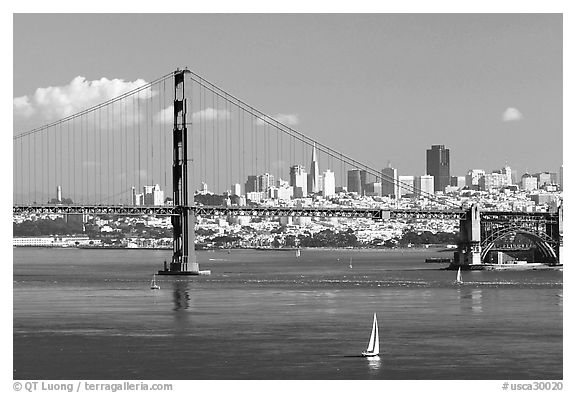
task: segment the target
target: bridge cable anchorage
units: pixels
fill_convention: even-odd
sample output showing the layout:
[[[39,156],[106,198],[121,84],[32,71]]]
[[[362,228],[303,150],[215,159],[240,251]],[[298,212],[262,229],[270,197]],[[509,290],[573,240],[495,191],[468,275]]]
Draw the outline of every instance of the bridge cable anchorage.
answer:
[[[201,86],[249,113],[263,122],[275,127],[282,132],[289,134],[292,138],[301,142],[309,146],[317,145],[317,149],[330,156],[336,158],[340,154],[340,160],[344,162],[352,167],[364,170],[377,178],[409,191],[423,196],[438,203],[455,207],[459,207],[459,205],[447,199],[439,199],[436,195],[422,191],[397,180],[355,160],[342,153],[339,153],[327,146],[310,138],[260,111],[242,100],[224,90],[190,70],[190,78]]]

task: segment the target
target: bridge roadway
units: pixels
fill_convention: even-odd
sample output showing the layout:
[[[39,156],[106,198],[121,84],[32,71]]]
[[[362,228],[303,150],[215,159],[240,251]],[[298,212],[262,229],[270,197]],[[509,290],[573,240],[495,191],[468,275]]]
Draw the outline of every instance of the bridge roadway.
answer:
[[[198,216],[229,216],[284,217],[323,217],[328,218],[332,217],[351,218],[369,218],[378,220],[385,219],[411,218],[456,220],[464,217],[466,211],[460,210],[435,210],[360,208],[344,207],[340,206],[332,207],[301,207],[237,206],[201,206],[197,205],[188,207],[170,206],[84,205],[64,205],[49,204],[45,205],[13,205],[13,214],[50,214],[81,214],[102,215],[111,214],[127,216],[155,215],[160,216],[168,216],[179,215],[183,209],[193,209]]]
[[[395,209],[367,208],[358,208],[338,206],[332,207],[305,207],[251,206],[204,206],[196,205],[187,207],[171,206],[143,206],[121,205],[64,205],[48,204],[46,205],[13,205],[13,214],[35,213],[40,214],[83,214],[102,215],[111,214],[127,216],[155,215],[160,216],[168,216],[179,215],[183,209],[193,209],[198,216],[224,216],[289,217],[314,217],[369,218],[377,220],[396,219],[435,219],[456,220],[466,218],[466,210],[447,210]],[[530,222],[536,223],[551,222],[557,220],[557,213],[541,212],[481,211],[482,221],[496,223],[521,221],[525,223]]]

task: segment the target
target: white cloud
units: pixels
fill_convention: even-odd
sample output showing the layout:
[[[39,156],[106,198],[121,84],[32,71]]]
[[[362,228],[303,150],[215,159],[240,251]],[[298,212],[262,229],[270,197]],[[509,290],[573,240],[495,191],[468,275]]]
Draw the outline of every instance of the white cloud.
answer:
[[[230,118],[230,111],[223,109],[215,109],[210,107],[205,109],[195,112],[188,116],[187,121],[191,121],[195,123],[199,123],[202,121],[213,121],[217,120],[219,121],[226,120]],[[156,123],[165,124],[173,124],[174,118],[174,108],[171,104],[170,106],[162,110],[155,115],[154,119]]]
[[[15,120],[32,120],[41,124],[58,120],[107,101],[146,84],[146,80],[138,79],[132,82],[119,79],[112,79],[102,78],[98,80],[89,81],[85,77],[77,76],[69,84],[62,86],[54,86],[43,88],[38,88],[33,94],[14,98],[13,103],[13,111]],[[140,99],[148,99],[153,93],[148,88],[135,96]],[[126,103],[130,108],[133,100],[127,99]]]
[[[512,107],[509,107],[503,112],[502,117],[502,121],[506,122],[513,121],[518,121],[523,119],[523,116],[521,112],[517,109]]]
[[[230,115],[229,110],[220,109],[216,109],[209,107],[208,108],[192,113],[191,119],[193,122],[198,123],[203,120],[209,121],[216,120],[224,120],[229,119]]]
[[[276,114],[271,118],[267,117],[257,118],[255,123],[258,125],[264,125],[269,123],[274,124],[273,119],[287,126],[293,126],[299,124],[299,119],[297,114]]]
[[[162,124],[173,124],[174,120],[173,117],[174,109],[173,105],[171,105],[157,113],[154,117],[154,121],[157,123]]]

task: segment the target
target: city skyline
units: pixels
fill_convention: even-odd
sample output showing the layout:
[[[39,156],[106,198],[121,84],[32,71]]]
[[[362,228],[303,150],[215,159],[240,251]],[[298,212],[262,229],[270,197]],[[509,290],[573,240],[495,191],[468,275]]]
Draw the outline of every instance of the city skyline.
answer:
[[[451,172],[464,175],[468,169],[500,167],[506,162],[520,173],[542,171],[556,172],[562,163],[562,76],[561,69],[562,18],[561,14],[533,15],[389,15],[270,15],[267,19],[249,15],[84,15],[72,18],[65,15],[14,15],[14,70],[15,132],[26,129],[18,111],[27,96],[30,111],[46,114],[55,101],[39,102],[34,94],[37,88],[66,86],[79,75],[86,78],[75,82],[90,91],[89,81],[123,79],[125,84],[141,79],[149,81],[163,72],[185,65],[236,93],[264,111],[273,114],[292,127],[351,156],[366,159],[368,165],[381,170],[389,160],[401,173],[424,174],[426,164],[419,152],[436,142],[451,147]],[[133,63],[139,56],[126,57],[172,32],[175,37],[185,32],[192,38],[179,64],[168,64],[175,56],[156,56],[148,62]],[[85,47],[78,47],[79,53],[64,64],[59,62],[58,54],[84,37],[83,30],[74,35],[65,33],[80,23],[92,34]],[[215,28],[229,29],[246,24],[242,39],[217,39],[209,48],[201,38],[210,36]],[[263,49],[254,55],[257,61],[264,57],[273,62],[267,67],[236,52],[238,47],[253,39],[260,40]],[[138,28],[153,18],[163,31],[153,29],[137,39],[124,29],[128,21]],[[39,53],[61,66],[37,69],[28,56]],[[112,34],[120,37],[106,49],[119,56],[98,56],[106,37]],[[292,50],[305,57],[311,69],[306,72],[288,55]],[[65,21],[70,23],[57,31],[46,30],[45,36],[35,34],[41,27]],[[239,62],[237,67],[225,67],[227,52],[223,48],[229,48]],[[174,52],[174,42],[158,49],[163,53]],[[126,53],[119,50],[125,40],[132,42]],[[60,89],[62,96],[73,97],[72,89]],[[399,50],[404,46],[411,48],[410,57]],[[190,58],[192,48],[203,55]],[[327,56],[322,60],[315,54],[318,50]],[[309,33],[304,47],[300,36]],[[294,35],[294,24],[300,26],[299,34]],[[207,67],[215,58],[219,60],[214,67]],[[380,43],[389,51],[376,50]],[[271,42],[280,42],[284,52]],[[77,105],[92,103],[84,100]]]

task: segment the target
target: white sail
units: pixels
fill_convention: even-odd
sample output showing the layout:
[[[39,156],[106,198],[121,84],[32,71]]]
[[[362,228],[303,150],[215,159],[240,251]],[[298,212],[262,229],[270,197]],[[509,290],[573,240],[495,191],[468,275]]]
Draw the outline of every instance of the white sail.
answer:
[[[379,353],[379,339],[378,326],[376,316],[376,314],[374,314],[374,318],[373,323],[372,330],[368,346],[365,354],[376,355]]]
[[[462,283],[462,281],[461,268],[459,267],[456,280],[458,283]]]
[[[372,351],[375,355],[378,355],[380,346],[379,343],[379,334],[378,325],[376,317],[376,313],[374,316],[375,334],[375,338],[374,347]]]

